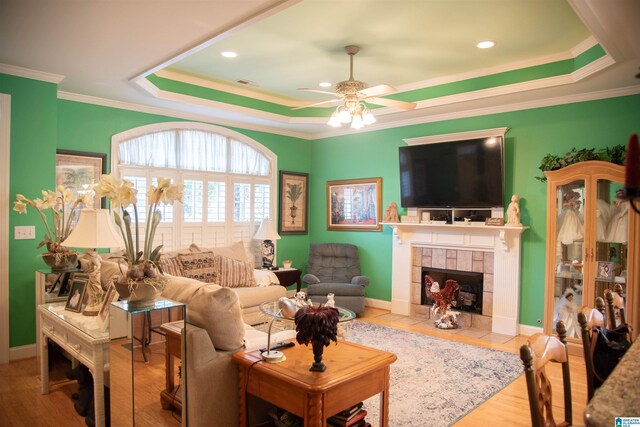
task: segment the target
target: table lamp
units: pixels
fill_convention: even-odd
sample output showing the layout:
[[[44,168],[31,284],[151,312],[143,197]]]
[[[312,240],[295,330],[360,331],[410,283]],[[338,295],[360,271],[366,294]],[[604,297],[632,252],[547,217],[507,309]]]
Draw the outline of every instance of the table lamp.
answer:
[[[270,323],[268,331],[267,351],[261,354],[263,360],[273,363],[277,363],[283,357],[283,353],[279,351],[271,351],[271,331],[274,320],[281,314],[286,318],[293,318],[298,308],[292,300],[286,297],[280,297],[277,302],[278,310],[273,317]]]
[[[99,258],[95,252],[95,248],[119,248],[123,246],[122,241],[115,228],[113,220],[108,209],[82,209],[78,221],[72,232],[62,244],[68,247],[87,249],[87,255],[96,259],[92,264],[93,268],[87,273],[92,273],[99,272]],[[88,285],[89,300],[87,306],[83,312],[84,315],[97,315],[101,307],[103,292],[99,279],[91,276]]]
[[[275,229],[275,225],[270,218],[264,218],[261,224],[253,239],[258,240],[262,240],[261,248],[262,250],[263,269],[274,269],[273,264],[275,256],[275,249],[273,241],[281,238]]]

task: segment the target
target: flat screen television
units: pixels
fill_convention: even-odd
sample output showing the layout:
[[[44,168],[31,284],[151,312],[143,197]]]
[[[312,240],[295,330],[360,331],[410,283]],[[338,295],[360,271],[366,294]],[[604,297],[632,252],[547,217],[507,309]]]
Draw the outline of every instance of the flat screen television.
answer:
[[[399,147],[401,200],[401,206],[406,207],[447,208],[487,208],[504,206],[503,173],[503,137],[495,137]]]

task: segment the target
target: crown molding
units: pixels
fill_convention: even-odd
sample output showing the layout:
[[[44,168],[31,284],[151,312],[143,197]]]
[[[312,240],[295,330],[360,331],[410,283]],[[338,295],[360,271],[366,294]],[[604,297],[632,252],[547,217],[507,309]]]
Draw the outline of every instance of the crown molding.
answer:
[[[640,94],[640,86],[630,86],[615,89],[591,92],[573,95],[535,100],[489,107],[459,111],[451,113],[428,115],[409,119],[396,121],[392,123],[376,123],[358,130],[359,133],[363,133],[429,123],[489,115],[569,104],[599,100]],[[320,139],[354,134],[354,132],[348,128],[342,129],[327,129],[327,131],[314,134],[311,139]]]
[[[304,103],[296,101],[286,98],[255,91],[241,87],[235,87],[228,84],[213,81],[199,77],[174,71],[165,70],[161,70],[153,74],[160,77],[175,81],[225,92],[240,96],[247,97],[267,102],[275,103],[290,107],[298,107]]]
[[[408,146],[438,143],[453,141],[458,141],[494,137],[498,136],[503,137],[509,129],[508,127],[501,127],[503,128],[498,128],[460,132],[445,134],[427,136],[403,139],[403,140]]]
[[[596,73],[614,64],[615,64],[615,60],[608,54],[598,59],[571,73],[571,79],[575,82],[579,81]]]
[[[2,63],[0,63],[0,73],[12,75],[25,78],[47,82],[51,83],[58,84],[65,78],[65,76],[26,68]]]
[[[574,58],[585,52],[599,43],[593,36],[589,36],[588,38],[579,43],[570,50],[570,55]]]
[[[62,91],[58,91],[57,98],[59,99],[102,106],[107,107],[170,117],[196,121],[217,125],[237,128],[274,134],[308,140],[313,139],[311,135],[307,133],[295,132],[272,127],[255,125],[242,122],[221,119],[217,119],[209,116],[175,110],[167,108],[155,107],[102,98]]]

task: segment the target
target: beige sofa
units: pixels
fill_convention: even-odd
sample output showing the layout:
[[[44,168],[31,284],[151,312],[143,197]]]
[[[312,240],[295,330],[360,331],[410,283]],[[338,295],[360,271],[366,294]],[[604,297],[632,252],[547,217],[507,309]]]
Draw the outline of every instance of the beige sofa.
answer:
[[[187,415],[190,426],[236,426],[239,422],[239,388],[238,369],[230,356],[243,348],[245,330],[250,327],[243,322],[239,294],[232,289],[212,284],[207,285],[191,279],[171,277],[163,293],[164,297],[177,301],[184,302],[187,306],[187,328],[185,333],[187,385]],[[267,410],[261,402],[252,402],[252,421],[267,420]]]
[[[225,287],[191,278],[166,274],[168,281],[162,297],[185,303],[187,307],[187,327],[185,333],[187,384],[187,415],[190,426],[234,426],[239,424],[239,401],[238,370],[231,358],[232,353],[242,350],[246,331],[252,327],[248,325],[262,323],[265,319],[259,309],[260,304],[286,296],[286,289],[278,284],[265,285],[278,280],[254,270],[258,275],[248,282],[252,286]],[[251,421],[256,422],[266,420],[267,407],[264,403],[252,399],[250,406],[253,411],[249,415]],[[103,261],[101,271],[102,281],[105,285],[113,275],[121,274],[117,264],[111,261]],[[254,338],[256,331],[251,331]]]

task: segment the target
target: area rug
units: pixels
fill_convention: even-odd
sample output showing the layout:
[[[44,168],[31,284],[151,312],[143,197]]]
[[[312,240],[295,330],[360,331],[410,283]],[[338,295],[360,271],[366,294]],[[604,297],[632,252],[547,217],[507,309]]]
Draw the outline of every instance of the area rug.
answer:
[[[390,328],[367,322],[353,321],[348,327],[345,340],[391,352],[397,355],[397,360],[390,368],[390,404],[389,427],[431,427],[450,426],[483,402],[509,384],[523,373],[522,363],[517,355]],[[372,425],[378,425],[379,399],[378,394],[364,402],[368,413],[366,419]]]

